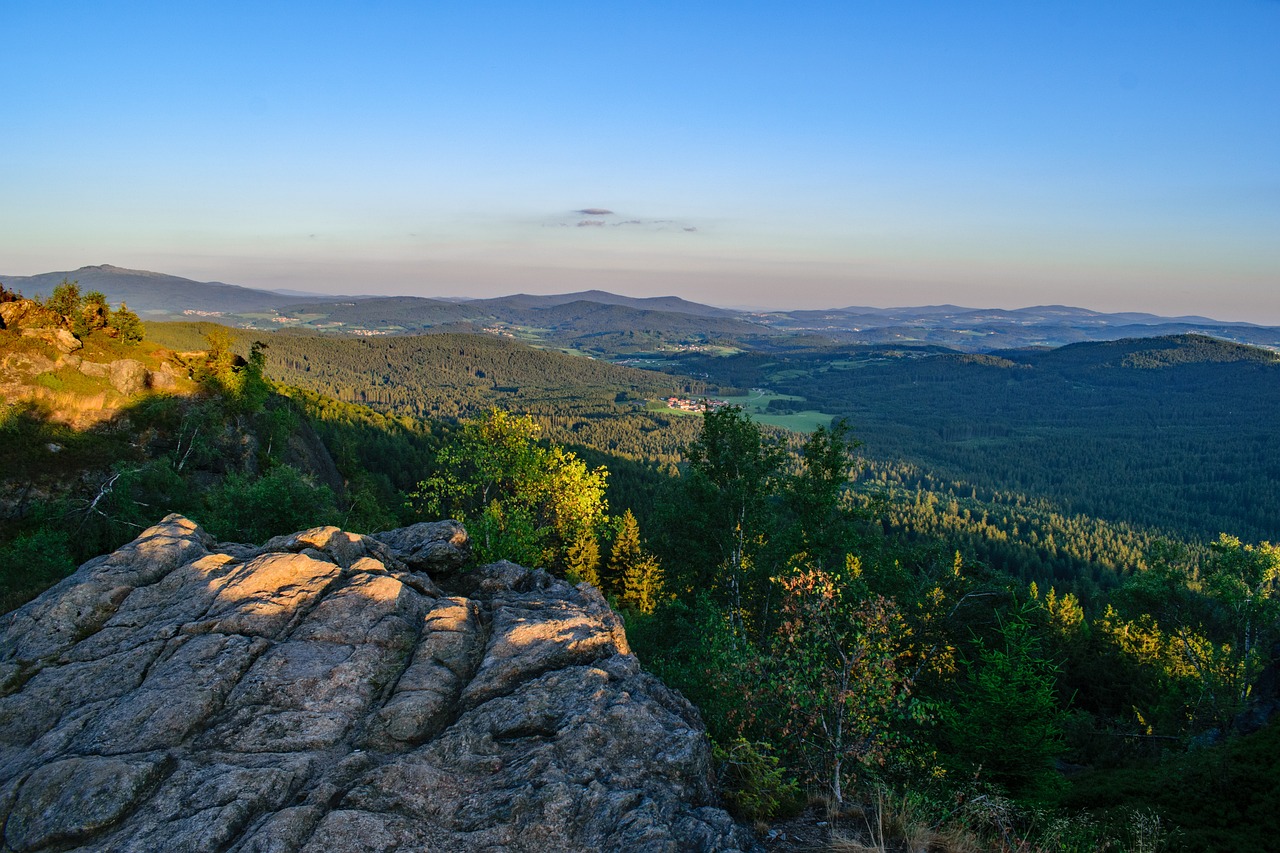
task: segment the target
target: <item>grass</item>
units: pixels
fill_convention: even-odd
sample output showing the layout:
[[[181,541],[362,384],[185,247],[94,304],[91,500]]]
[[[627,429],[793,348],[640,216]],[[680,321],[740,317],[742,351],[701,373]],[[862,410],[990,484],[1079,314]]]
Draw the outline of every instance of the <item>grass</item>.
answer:
[[[770,402],[775,399],[788,400],[800,400],[804,398],[781,394],[764,389],[752,389],[751,394],[729,397],[717,397],[732,405],[740,406],[750,414],[766,413]]]
[[[768,402],[775,399],[798,400],[803,398],[779,394],[761,389],[757,389],[748,395],[715,398],[740,407],[756,422],[800,433],[809,433],[823,426],[829,426],[833,416],[829,413],[813,410],[785,413],[768,414]],[[649,401],[646,406],[646,411],[659,412],[669,415],[701,417],[701,413],[669,408],[664,401]]]
[[[56,371],[39,375],[33,380],[35,384],[56,392],[87,396],[98,395],[111,390],[108,380],[88,376],[80,372],[77,368],[66,366]]]
[[[800,397],[781,394],[763,389],[753,389],[749,395],[719,398],[732,405],[739,405],[757,422],[797,432],[809,433],[821,426],[829,426],[833,415],[816,410],[806,410],[798,412],[777,413],[769,411],[769,403],[774,400],[804,400]]]
[[[776,415],[753,415],[753,419],[761,423],[797,432],[807,433],[812,432],[819,427],[829,426],[833,416],[822,412],[809,410],[800,412]]]

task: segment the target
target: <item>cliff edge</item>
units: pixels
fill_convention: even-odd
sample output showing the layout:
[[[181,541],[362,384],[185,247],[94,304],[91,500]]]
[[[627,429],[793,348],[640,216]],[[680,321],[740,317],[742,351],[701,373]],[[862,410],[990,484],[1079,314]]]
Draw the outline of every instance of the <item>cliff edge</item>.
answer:
[[[714,804],[706,736],[694,707],[638,667],[618,618],[597,593],[506,562],[456,574],[467,550],[466,532],[453,521],[417,525],[374,537],[322,527],[252,546],[215,542],[191,521],[173,514],[116,552],[93,560],[35,600],[0,619],[0,816],[4,851],[113,850],[262,851],[556,850],[721,851],[754,849],[754,841]]]

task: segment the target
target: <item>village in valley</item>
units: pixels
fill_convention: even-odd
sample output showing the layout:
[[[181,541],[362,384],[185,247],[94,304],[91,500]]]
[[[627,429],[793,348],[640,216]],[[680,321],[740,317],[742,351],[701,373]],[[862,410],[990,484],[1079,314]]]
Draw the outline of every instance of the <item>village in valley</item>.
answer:
[[[687,398],[675,396],[666,397],[668,408],[691,412],[714,412],[728,405],[727,401],[715,399],[701,398]]]

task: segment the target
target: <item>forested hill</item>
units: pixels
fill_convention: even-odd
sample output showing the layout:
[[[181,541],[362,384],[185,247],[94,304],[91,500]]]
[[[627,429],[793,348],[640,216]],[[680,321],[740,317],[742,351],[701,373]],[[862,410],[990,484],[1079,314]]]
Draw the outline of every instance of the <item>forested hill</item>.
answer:
[[[1207,538],[1224,531],[1250,539],[1280,539],[1280,427],[1280,358],[1269,351],[1198,335],[1078,344],[1051,350],[1015,350],[983,356],[902,348],[840,347],[779,354],[744,354],[722,359],[691,353],[666,360],[664,369],[734,386],[764,388],[793,398],[773,401],[774,411],[815,410],[850,419],[868,454],[885,463],[905,460],[948,480],[966,482],[981,496],[1012,492],[1054,500],[1062,510]]]
[[[701,317],[730,318],[740,316],[739,312],[693,302],[674,296],[638,298],[618,295],[598,290],[590,290],[576,293],[553,295],[541,295],[519,294],[491,299],[473,300],[465,304],[481,307],[497,312],[518,308],[544,308],[580,301],[609,305],[623,306],[648,311],[676,312]]]
[[[645,351],[673,346],[722,341],[732,343],[775,336],[774,331],[719,310],[687,303],[697,314],[681,310],[683,300],[625,300],[615,297],[602,300],[504,297],[500,299],[457,302],[409,297],[380,297],[360,300],[313,303],[282,309],[279,323],[312,330],[414,333],[467,323],[466,331],[483,331],[569,348],[574,347],[597,354]]]
[[[703,382],[535,348],[508,338],[487,335],[449,334],[358,338],[284,332],[269,335],[260,331],[230,330],[244,352],[255,339],[266,342],[267,373],[273,380],[347,402],[366,405],[391,414],[425,418],[455,418],[475,416],[495,407],[535,415],[554,439],[635,457],[674,462],[678,449],[692,439],[697,419],[647,410],[647,401],[675,394],[700,396],[708,390]],[[176,349],[197,349],[211,324],[153,323],[148,325],[152,338]]]
[[[1242,362],[1264,365],[1280,365],[1280,354],[1270,350],[1199,334],[1183,334],[1071,345],[1052,350],[1013,351],[994,354],[1021,363],[1059,370],[1067,373],[1092,369],[1121,368],[1144,369],[1170,367],[1177,365],[1213,365]]]
[[[142,314],[165,313],[179,314],[185,310],[208,312],[249,312],[272,311],[279,306],[304,302],[305,298],[295,295],[291,296],[219,282],[200,282],[177,276],[142,270],[127,269],[107,264],[82,267],[73,271],[43,273],[32,276],[7,276],[1,279],[11,289],[22,291],[29,297],[50,294],[62,280],[75,280],[83,291],[101,291],[113,304],[124,302]]]

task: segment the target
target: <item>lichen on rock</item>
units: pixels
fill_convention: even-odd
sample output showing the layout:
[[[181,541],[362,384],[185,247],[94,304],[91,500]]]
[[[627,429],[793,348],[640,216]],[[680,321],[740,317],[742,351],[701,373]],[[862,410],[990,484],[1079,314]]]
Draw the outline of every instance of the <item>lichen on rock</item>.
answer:
[[[445,850],[753,850],[753,837],[718,808],[711,783],[709,746],[695,708],[640,668],[628,649],[621,622],[596,591],[506,562],[459,573],[467,554],[466,532],[455,522],[424,524],[370,537],[324,527],[274,539],[259,547],[220,545],[185,517],[170,516],[115,553],[94,560],[39,598],[0,619],[0,850],[236,850],[240,851]]]

